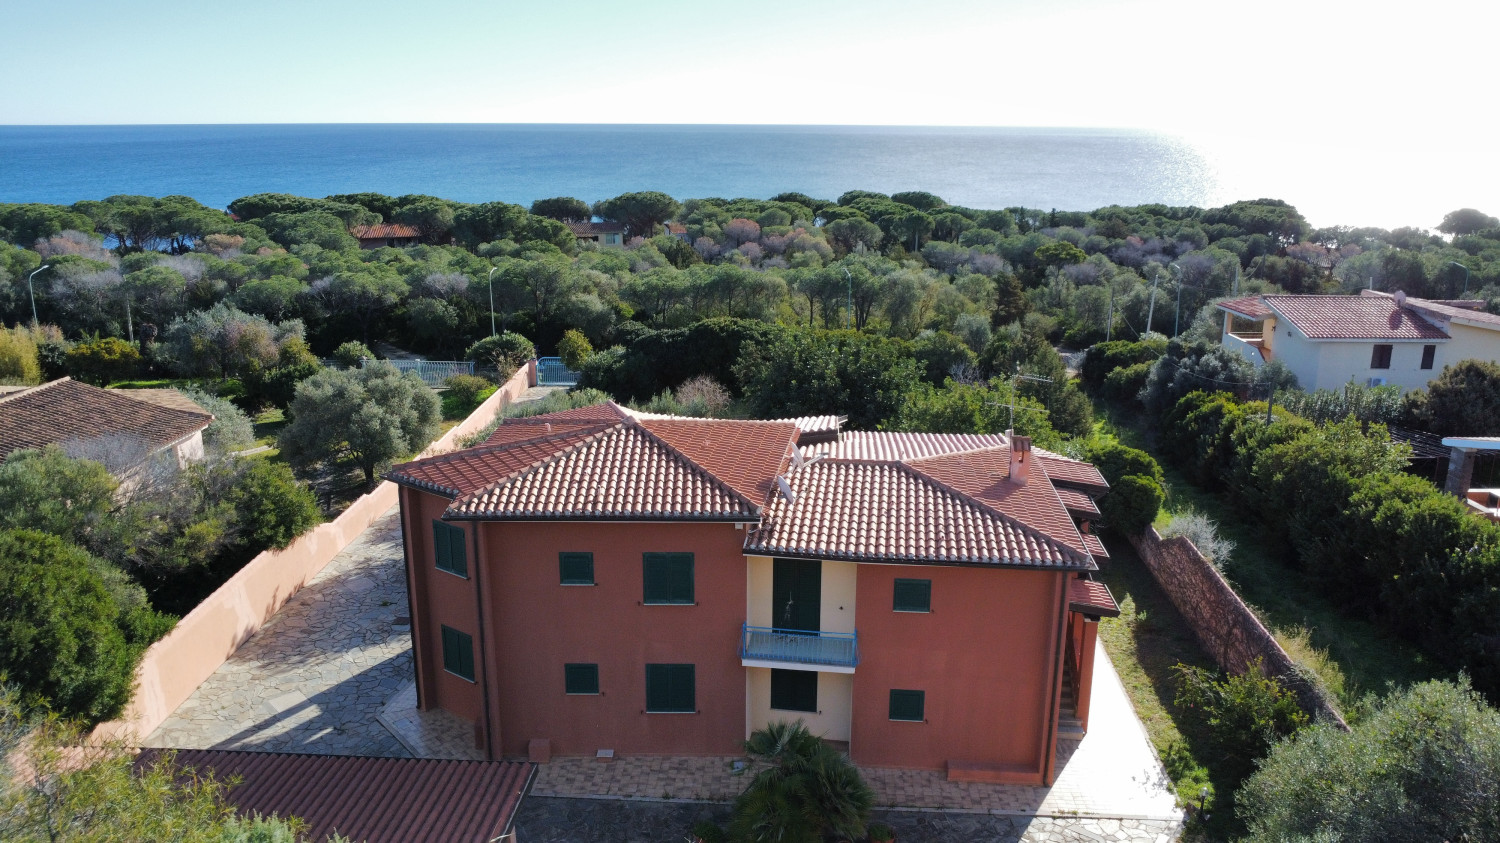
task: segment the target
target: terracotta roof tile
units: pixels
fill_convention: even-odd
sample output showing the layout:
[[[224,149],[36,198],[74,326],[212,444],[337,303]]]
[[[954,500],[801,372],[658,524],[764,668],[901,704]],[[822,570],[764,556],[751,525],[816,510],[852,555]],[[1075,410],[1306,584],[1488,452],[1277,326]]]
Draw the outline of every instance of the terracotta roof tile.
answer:
[[[1079,553],[1087,553],[1087,549],[1074,523],[1045,472],[1044,460],[1032,460],[1030,481],[1023,485],[1009,481],[1010,448],[1006,447],[941,456],[906,462],[912,468],[961,493]]]
[[[798,446],[834,441],[839,438],[842,427],[847,420],[847,416],[831,415],[809,416],[779,419],[775,421],[793,423],[798,429]]]
[[[793,424],[785,422],[755,422],[676,418],[672,419],[643,419],[639,424],[747,499],[756,502],[764,501],[774,487],[774,479],[788,463],[798,432]]]
[[[1435,318],[1495,329],[1500,329],[1500,315],[1492,314],[1481,309],[1439,301],[1409,298],[1407,302],[1407,307],[1425,315],[1431,315]]]
[[[1039,464],[1043,465],[1050,479],[1055,484],[1077,487],[1086,490],[1104,492],[1109,489],[1109,485],[1095,466],[1089,463],[1071,459],[1048,451],[1034,448]]]
[[[1098,616],[1117,617],[1120,613],[1118,606],[1108,589],[1103,583],[1082,579],[1075,579],[1070,582],[1069,595],[1070,609],[1077,612]]]
[[[168,407],[131,397],[128,391],[103,389],[64,378],[36,387],[0,396],[0,459],[16,450],[41,448],[47,445],[92,440],[108,436],[124,435],[137,437],[155,450],[168,446],[206,427],[214,417],[200,408],[195,411]]]
[[[1089,553],[1097,559],[1104,558],[1109,558],[1110,555],[1100,539],[1097,535],[1090,533],[1082,533],[1081,536],[1084,540],[1085,546],[1089,549]]]
[[[448,517],[490,520],[578,520],[603,519],[752,521],[758,517],[759,506],[664,444],[661,440],[634,424],[622,423],[559,452],[553,447],[551,455],[530,468],[458,498],[448,510]]]
[[[357,226],[349,231],[356,239],[418,238],[421,234],[415,227],[405,224],[397,223],[384,223],[370,226]]]
[[[835,459],[891,460],[908,460],[987,448],[1002,447],[1008,444],[1004,436],[999,434],[959,434],[846,431],[841,433],[837,442],[821,443],[800,448],[804,457],[810,458],[822,454]]]
[[[1262,297],[1266,304],[1310,339],[1382,339],[1405,340],[1447,340],[1447,334],[1408,308],[1398,307],[1393,299],[1384,297],[1329,295],[1270,295]]]
[[[624,231],[624,227],[621,223],[605,222],[600,223],[588,222],[573,222],[564,224],[578,237],[587,237],[605,233],[620,233]]]
[[[334,833],[370,843],[488,843],[508,833],[536,767],[526,762],[493,762],[310,755],[244,751],[176,749],[172,763],[179,769],[191,768],[200,776],[211,770],[217,780],[239,777],[242,782],[226,790],[226,798],[242,816],[256,813],[300,817],[306,824],[304,840],[322,840]],[[137,759],[137,766],[155,763],[167,750],[145,749]]]
[[[386,475],[390,480],[452,497],[468,496],[555,456],[560,451],[571,447],[609,430],[611,426],[596,424],[575,424],[549,433],[543,426],[503,426],[495,432],[526,433],[531,435],[507,439],[493,435],[481,446],[395,466]]]
[[[1100,512],[1094,500],[1089,496],[1077,490],[1068,488],[1057,488],[1057,493],[1067,511],[1075,515],[1084,516],[1098,516]]]
[[[117,390],[121,394],[151,404],[192,413],[207,413],[208,411],[178,390],[169,388],[150,388],[141,389]]]
[[[750,553],[862,561],[960,563],[1034,567],[1090,568],[1089,557],[1011,521],[900,463],[825,459],[791,471],[787,480],[796,500],[776,494],[760,527],[747,537],[745,549]]]
[[[1252,295],[1219,302],[1215,305],[1220,309],[1227,310],[1245,318],[1259,321],[1271,316],[1273,312],[1261,299],[1260,295]]]

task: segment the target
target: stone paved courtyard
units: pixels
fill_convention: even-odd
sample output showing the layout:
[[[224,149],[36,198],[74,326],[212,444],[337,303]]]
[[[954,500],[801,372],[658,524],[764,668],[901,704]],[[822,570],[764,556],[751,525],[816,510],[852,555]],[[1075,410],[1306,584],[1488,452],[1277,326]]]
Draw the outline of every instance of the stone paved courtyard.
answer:
[[[309,753],[399,757],[411,755],[377,719],[377,713],[412,674],[409,627],[397,624],[408,614],[398,509],[393,507],[355,540],[220,667],[143,744],[153,747],[241,749]]]

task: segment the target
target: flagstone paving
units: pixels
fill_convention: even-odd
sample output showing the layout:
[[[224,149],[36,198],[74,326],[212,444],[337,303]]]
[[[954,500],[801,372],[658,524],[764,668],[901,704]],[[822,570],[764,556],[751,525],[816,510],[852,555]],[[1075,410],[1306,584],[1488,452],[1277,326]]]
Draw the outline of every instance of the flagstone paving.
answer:
[[[143,744],[154,747],[242,749],[268,751],[398,757],[411,755],[395,736],[377,721],[377,713],[412,674],[410,636],[398,508],[391,508],[338,555],[207,680]]]

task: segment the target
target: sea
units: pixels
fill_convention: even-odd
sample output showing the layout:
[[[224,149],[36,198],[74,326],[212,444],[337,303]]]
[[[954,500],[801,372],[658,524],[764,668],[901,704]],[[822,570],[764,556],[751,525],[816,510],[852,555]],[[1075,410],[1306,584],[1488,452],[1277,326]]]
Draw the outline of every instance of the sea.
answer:
[[[118,194],[186,195],[216,209],[253,192],[281,192],[310,196],[367,191],[396,195],[420,193],[466,202],[504,201],[526,205],[539,198],[571,196],[591,202],[631,191],[659,190],[676,197],[766,198],[787,190],[832,199],[849,190],[926,190],[953,204],[979,208],[1025,207],[1070,210],[1151,203],[1205,207],[1268,196],[1291,201],[1316,225],[1436,226],[1445,212],[1468,205],[1480,207],[1494,180],[1477,192],[1435,180],[1430,167],[1403,180],[1386,161],[1378,173],[1362,168],[1358,149],[1340,146],[1338,167],[1305,136],[1292,143],[1236,137],[1192,137],[1129,129],[695,125],[415,124],[261,124],[251,125],[0,126],[0,202],[68,203]]]

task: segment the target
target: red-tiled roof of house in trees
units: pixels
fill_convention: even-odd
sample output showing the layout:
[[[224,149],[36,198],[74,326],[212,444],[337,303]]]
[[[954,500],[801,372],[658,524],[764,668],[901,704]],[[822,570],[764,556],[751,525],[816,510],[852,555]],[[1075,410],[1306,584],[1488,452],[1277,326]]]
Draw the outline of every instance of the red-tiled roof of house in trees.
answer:
[[[1070,609],[1073,611],[1098,617],[1118,617],[1120,613],[1119,608],[1108,589],[1103,583],[1081,579],[1072,579],[1070,583],[1069,593]]]
[[[213,420],[213,416],[200,408],[195,411],[166,406],[132,397],[129,390],[107,390],[81,383],[66,377],[40,386],[0,395],[0,459],[18,449],[37,449],[49,445],[91,441],[114,436],[134,437],[154,451],[174,444],[204,428]]]
[[[351,229],[350,233],[357,239],[419,238],[420,233],[416,228],[408,224],[394,223],[382,223],[377,225],[357,226]]]
[[[621,233],[625,230],[623,224],[612,222],[570,222],[565,224],[576,237],[590,237],[606,233]]]
[[[1270,316],[1273,312],[1261,299],[1260,295],[1253,295],[1233,299],[1216,303],[1216,307],[1233,313],[1244,318],[1257,321],[1262,320]]]
[[[1394,298],[1378,296],[1302,295],[1269,295],[1262,297],[1266,304],[1310,339],[1335,340],[1339,339],[1444,340],[1449,338],[1447,334],[1411,309],[1398,306]]]
[[[1097,559],[1107,559],[1110,555],[1100,539],[1097,535],[1090,533],[1082,533],[1081,536],[1090,554]]]
[[[1094,567],[1088,556],[999,514],[900,463],[825,459],[791,471],[787,477],[794,499],[775,495],[760,526],[746,538],[746,553],[860,561],[963,564],[1084,569]]]
[[[305,840],[322,840],[335,833],[364,843],[488,843],[507,835],[536,768],[531,763],[333,756],[221,750],[176,750],[172,763],[180,770],[192,769],[199,776],[211,771],[220,782],[236,776],[242,781],[227,790],[227,799],[241,815],[294,816],[306,821]],[[137,758],[136,765],[156,763],[167,751],[147,749]]]
[[[838,441],[800,447],[804,457],[810,458],[823,454],[836,459],[888,460],[908,460],[986,448],[1003,447],[1008,444],[1004,436],[999,434],[960,434],[845,431],[839,435]]]

